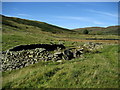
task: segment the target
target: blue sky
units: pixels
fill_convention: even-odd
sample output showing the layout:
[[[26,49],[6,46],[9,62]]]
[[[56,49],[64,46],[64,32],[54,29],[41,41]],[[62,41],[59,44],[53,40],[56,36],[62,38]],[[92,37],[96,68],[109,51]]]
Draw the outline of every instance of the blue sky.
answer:
[[[105,27],[115,25],[119,24],[118,23],[118,3],[116,2],[3,2],[2,5],[2,14],[8,16],[12,16],[27,19],[40,21],[55,25],[66,28],[71,29],[77,28],[90,27],[96,26]]]

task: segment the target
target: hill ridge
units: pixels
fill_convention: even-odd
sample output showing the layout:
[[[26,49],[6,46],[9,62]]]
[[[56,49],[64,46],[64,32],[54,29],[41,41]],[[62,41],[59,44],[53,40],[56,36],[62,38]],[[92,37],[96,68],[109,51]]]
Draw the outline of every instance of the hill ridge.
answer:
[[[19,26],[16,25],[15,27],[15,24],[13,25],[12,23],[23,24],[25,25],[29,25],[43,29],[41,30],[43,31],[55,33],[59,33],[70,32],[74,32],[74,31],[64,28],[54,25],[46,23],[46,22],[37,21],[33,20],[23,19],[14,17],[10,17],[2,15],[2,24],[5,25],[6,25],[17,28]],[[11,23],[9,22],[13,22]]]
[[[72,30],[82,34],[84,30],[88,30],[89,34],[94,34],[103,35],[107,35],[105,34],[110,35],[108,34],[113,35],[118,35],[119,34],[118,31],[120,30],[120,26],[119,25],[115,25],[115,26],[101,27],[90,27],[80,28],[72,29]]]

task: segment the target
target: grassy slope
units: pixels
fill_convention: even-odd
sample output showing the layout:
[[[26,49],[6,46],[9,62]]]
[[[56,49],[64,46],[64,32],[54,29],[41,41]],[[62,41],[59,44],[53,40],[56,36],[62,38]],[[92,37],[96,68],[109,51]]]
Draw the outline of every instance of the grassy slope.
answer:
[[[15,28],[15,30],[23,30],[30,29],[32,28],[28,26],[33,26],[35,30],[35,28],[37,28],[41,29],[41,31],[49,32],[56,33],[70,33],[75,32],[68,29],[63,28],[56,26],[48,24],[44,22],[29,20],[23,19],[12,17],[10,17],[2,16],[2,21],[4,22],[1,22],[5,25],[9,26],[13,28]]]
[[[66,44],[64,45],[71,46],[73,42],[76,42],[76,41],[73,40],[77,39],[94,38],[112,38],[116,39],[119,37],[115,35],[93,35],[95,36],[91,35],[81,35],[72,31],[70,31],[70,30],[51,25],[41,22],[28,20],[16,18],[11,17],[7,17],[3,16],[3,20],[2,24],[3,22],[2,39],[3,41],[2,42],[3,48],[2,46],[3,51],[8,49],[14,46],[22,44],[26,44],[41,43],[57,43],[61,42]],[[74,41],[66,41],[63,39],[69,39]],[[81,43],[82,42],[77,42],[76,44],[76,45]]]
[[[41,62],[37,64],[18,70],[3,73],[3,87],[29,87],[37,87],[35,88],[44,87],[80,87],[78,88],[85,87],[102,87],[100,88],[110,87],[108,88],[118,87],[118,81],[117,77],[118,73],[117,68],[118,68],[117,63],[118,56],[117,55],[117,46],[115,45],[110,46],[110,45],[105,47],[102,51],[102,53],[94,54],[88,54],[84,56],[87,58],[80,58],[74,59],[70,61],[64,61],[63,63],[53,62]],[[45,43],[49,43],[51,42],[56,43],[63,42],[66,46],[70,46],[74,45],[74,46],[82,44],[82,42],[77,42],[73,40],[77,39],[77,40],[94,37],[97,38],[118,38],[118,36],[114,35],[82,35],[66,30],[62,29],[62,31],[64,32],[57,32],[58,31],[62,28],[58,28],[53,30],[56,31],[56,33],[52,31],[49,31],[49,27],[45,29],[50,32],[46,32],[42,28],[35,25],[34,27],[33,23],[31,26],[31,22],[35,22],[30,20],[30,24],[25,24],[12,20],[9,18],[11,20],[8,20],[10,25],[4,24],[3,22],[3,31],[2,36],[3,34],[2,40],[3,38],[2,46],[3,44],[3,50],[6,50],[14,46],[22,44]],[[63,41],[65,40],[62,40],[67,38],[74,41]],[[29,22],[27,19],[26,22]],[[36,23],[40,23],[42,22],[38,22]],[[72,43],[75,42],[74,44]]]
[[[4,50],[6,50],[14,46],[22,44],[40,43],[48,43],[53,42],[54,39],[55,43],[57,41],[55,37],[53,35],[56,33],[58,33],[62,35],[64,32],[64,34],[66,33],[70,34],[68,33],[74,33],[74,32],[67,29],[61,28],[56,26],[50,25],[46,23],[35,21],[20,19],[19,18],[7,17],[3,16],[3,28],[2,32],[3,38],[2,36],[3,43],[2,41],[3,49]]]
[[[19,70],[15,70],[11,72],[9,72],[3,73],[3,87],[5,88],[9,87],[8,88],[12,87],[13,88],[117,88],[118,86],[118,69],[117,71],[118,65],[118,58],[117,50],[118,50],[117,46],[113,45],[109,45],[111,46],[105,46],[104,49],[101,50],[102,53],[94,54],[86,54],[84,58],[80,58],[74,59],[70,61],[64,61],[63,63],[53,62],[41,62],[34,65],[29,66],[25,68]]]
[[[90,27],[82,28],[74,29],[74,31],[76,31],[80,33],[83,33],[84,30],[88,30],[89,32],[89,34],[93,34],[104,35],[118,35],[118,32],[120,28],[120,26],[110,26],[105,28],[101,27]]]

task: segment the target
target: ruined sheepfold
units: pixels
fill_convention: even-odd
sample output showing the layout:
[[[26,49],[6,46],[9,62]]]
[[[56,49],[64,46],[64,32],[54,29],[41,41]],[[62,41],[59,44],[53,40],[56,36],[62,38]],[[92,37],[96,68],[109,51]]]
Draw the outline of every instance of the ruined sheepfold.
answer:
[[[2,61],[2,71],[12,70],[22,68],[30,65],[31,64],[37,63],[41,61],[49,61],[49,60],[53,61],[57,61],[62,59],[66,60],[70,60],[77,57],[80,57],[81,53],[82,55],[85,50],[86,52],[86,49],[80,48],[73,48],[65,49],[65,46],[61,44],[52,44],[54,45],[48,44],[34,44],[30,45],[23,45],[17,46],[3,53],[3,57],[1,61]]]

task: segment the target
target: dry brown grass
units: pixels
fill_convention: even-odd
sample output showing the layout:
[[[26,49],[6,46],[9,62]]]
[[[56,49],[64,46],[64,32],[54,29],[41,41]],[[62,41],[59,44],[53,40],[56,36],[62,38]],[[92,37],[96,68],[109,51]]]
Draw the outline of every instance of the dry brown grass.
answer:
[[[59,40],[69,41],[80,42],[95,42],[106,43],[115,44],[119,44],[120,43],[119,40],[86,40],[74,39],[63,38]]]

